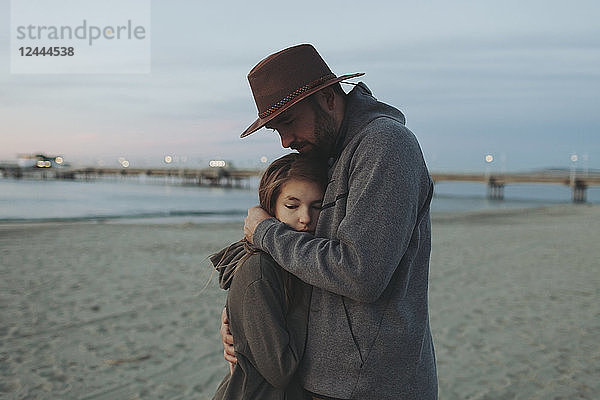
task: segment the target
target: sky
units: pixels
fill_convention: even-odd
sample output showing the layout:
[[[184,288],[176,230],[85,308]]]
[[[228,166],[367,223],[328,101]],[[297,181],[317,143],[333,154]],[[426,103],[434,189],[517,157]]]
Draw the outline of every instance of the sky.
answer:
[[[44,153],[63,156],[65,160],[77,165],[116,165],[119,157],[127,158],[132,166],[161,165],[165,155],[172,155],[178,165],[203,166],[211,159],[225,159],[240,167],[255,166],[264,155],[270,160],[288,152],[281,147],[277,134],[264,129],[242,140],[238,135],[257,118],[246,75],[252,67],[269,54],[298,43],[312,43],[337,75],[365,71],[360,80],[366,83],[378,99],[398,108],[406,114],[407,126],[419,140],[431,171],[528,170],[551,167],[600,169],[600,1],[391,1],[213,2],[176,0],[151,2],[151,73],[133,74],[104,73],[74,74],[15,74],[10,71],[11,0],[0,0],[0,160],[15,160],[18,153]],[[492,154],[495,160],[486,167],[485,155]],[[578,154],[577,163],[571,162],[571,155]]]

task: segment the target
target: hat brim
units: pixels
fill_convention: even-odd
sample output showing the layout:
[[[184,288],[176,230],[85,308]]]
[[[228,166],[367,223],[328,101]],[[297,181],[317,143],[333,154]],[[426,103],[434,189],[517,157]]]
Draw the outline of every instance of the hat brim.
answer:
[[[240,136],[241,139],[255,132],[289,108],[307,97],[324,88],[344,80],[353,78],[364,75],[364,73],[355,73],[340,76],[332,79],[321,84],[303,93],[272,114],[265,118],[259,118],[252,123]]]

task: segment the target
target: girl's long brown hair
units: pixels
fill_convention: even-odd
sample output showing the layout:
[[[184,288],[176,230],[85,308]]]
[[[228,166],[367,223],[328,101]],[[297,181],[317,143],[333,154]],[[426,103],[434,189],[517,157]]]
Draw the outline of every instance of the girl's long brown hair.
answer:
[[[304,180],[318,184],[324,192],[327,185],[327,165],[323,159],[313,156],[301,155],[297,153],[290,153],[273,161],[267,168],[263,174],[260,182],[258,191],[260,206],[270,215],[274,217],[275,213],[276,203],[284,184],[292,180]],[[283,269],[284,273],[284,286],[286,305],[286,310],[292,304],[295,297],[295,288],[298,286],[294,284],[295,277]],[[246,254],[238,261],[234,271],[229,279],[231,279],[235,273],[251,255],[260,251],[244,239],[244,243]],[[222,267],[221,262],[215,267]]]

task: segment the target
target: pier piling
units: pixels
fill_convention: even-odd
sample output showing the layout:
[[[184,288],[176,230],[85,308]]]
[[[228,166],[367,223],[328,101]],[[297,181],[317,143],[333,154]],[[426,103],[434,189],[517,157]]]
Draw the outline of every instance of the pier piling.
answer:
[[[496,181],[494,178],[489,178],[487,186],[487,198],[491,200],[503,200],[504,198],[504,183]]]
[[[586,192],[587,186],[583,183],[576,179],[572,185],[572,202],[575,203],[585,203],[586,201]]]

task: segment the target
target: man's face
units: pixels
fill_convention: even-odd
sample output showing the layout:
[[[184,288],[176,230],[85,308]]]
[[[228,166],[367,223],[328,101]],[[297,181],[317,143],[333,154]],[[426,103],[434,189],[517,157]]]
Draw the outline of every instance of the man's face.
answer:
[[[290,108],[268,123],[265,127],[276,130],[280,135],[282,146],[296,150],[300,153],[305,153],[324,152],[328,151],[335,137],[336,133],[335,123],[332,117],[319,107],[317,103],[313,102],[309,99],[304,99]]]

